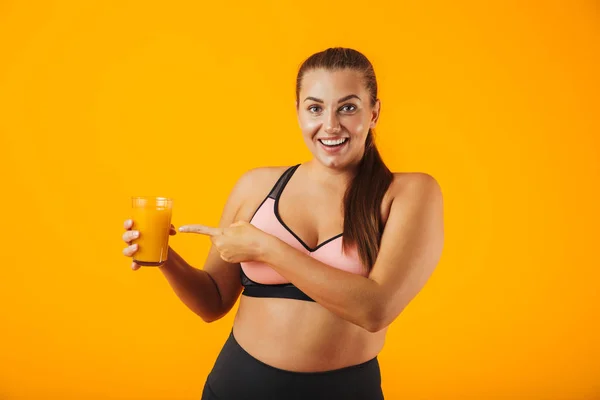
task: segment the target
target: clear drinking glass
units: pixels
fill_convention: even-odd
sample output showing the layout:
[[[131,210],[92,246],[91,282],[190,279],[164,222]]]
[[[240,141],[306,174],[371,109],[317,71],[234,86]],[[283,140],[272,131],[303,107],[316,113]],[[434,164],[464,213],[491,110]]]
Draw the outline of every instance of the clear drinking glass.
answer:
[[[132,229],[139,231],[139,237],[131,242],[139,245],[138,249],[133,257],[133,261],[142,266],[160,266],[166,261],[168,253],[168,244],[171,222],[173,199],[162,197],[141,196],[139,197],[132,197],[132,215],[133,225]]]

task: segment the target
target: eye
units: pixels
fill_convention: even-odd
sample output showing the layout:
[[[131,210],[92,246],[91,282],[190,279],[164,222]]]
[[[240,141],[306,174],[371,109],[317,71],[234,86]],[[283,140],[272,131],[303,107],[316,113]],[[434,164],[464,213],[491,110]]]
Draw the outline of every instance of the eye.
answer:
[[[356,106],[355,106],[352,104],[346,104],[340,109],[343,111],[347,112],[351,112],[356,110]]]
[[[308,107],[308,111],[312,113],[317,113],[319,112],[321,108],[320,107],[316,105],[313,105]]]

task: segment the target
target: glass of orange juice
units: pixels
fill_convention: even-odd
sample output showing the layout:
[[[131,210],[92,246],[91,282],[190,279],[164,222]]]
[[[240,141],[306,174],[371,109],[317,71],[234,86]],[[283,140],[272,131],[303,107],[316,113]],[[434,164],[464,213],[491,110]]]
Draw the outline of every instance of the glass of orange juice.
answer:
[[[139,197],[132,197],[132,215],[133,225],[132,229],[139,231],[139,237],[131,242],[139,245],[138,249],[133,257],[133,261],[142,266],[160,266],[166,261],[168,253],[168,244],[171,220],[173,200],[165,197],[158,197],[143,196]]]

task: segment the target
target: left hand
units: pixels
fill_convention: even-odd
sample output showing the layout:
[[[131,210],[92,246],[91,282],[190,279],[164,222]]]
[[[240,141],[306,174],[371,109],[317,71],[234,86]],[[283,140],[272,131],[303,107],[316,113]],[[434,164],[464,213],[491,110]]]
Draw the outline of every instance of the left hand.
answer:
[[[251,261],[260,261],[265,251],[268,247],[267,243],[272,236],[255,227],[248,222],[238,221],[225,228],[218,228],[195,224],[180,226],[178,230],[183,233],[195,233],[210,236],[213,244],[219,252],[222,259],[227,262],[232,263],[237,263]]]

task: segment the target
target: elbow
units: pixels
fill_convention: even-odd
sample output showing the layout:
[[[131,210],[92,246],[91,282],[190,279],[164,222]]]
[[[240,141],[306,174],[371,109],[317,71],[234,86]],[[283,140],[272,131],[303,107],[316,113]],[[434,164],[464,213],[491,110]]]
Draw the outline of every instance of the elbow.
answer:
[[[205,323],[211,323],[219,320],[224,316],[222,315],[205,315],[199,314],[197,313]]]
[[[224,316],[228,313],[227,312],[223,312],[223,310],[213,310],[199,309],[192,309],[192,311],[197,315],[206,323],[211,323],[219,320]]]
[[[361,327],[371,333],[376,333],[386,328],[389,324],[385,323],[383,320],[375,318],[370,318],[362,324],[361,323]]]
[[[385,329],[397,318],[407,305],[400,306],[391,301],[382,300],[372,302],[365,307],[362,320],[361,327],[372,333],[376,333]]]
[[[374,322],[371,322],[363,324],[362,325],[361,327],[371,333],[376,333],[384,329],[386,327],[382,325],[382,324]]]
[[[198,314],[205,323],[211,323],[216,321],[220,318],[216,317],[211,317],[200,315]]]
[[[210,312],[198,313],[197,313],[202,319],[205,323],[211,323],[219,320],[225,316],[228,312],[230,310],[226,310],[224,309],[220,308],[217,310],[211,310]]]
[[[388,327],[392,320],[388,318],[388,314],[386,308],[382,306],[373,306],[368,308],[361,323],[361,327],[371,333],[376,333]]]

